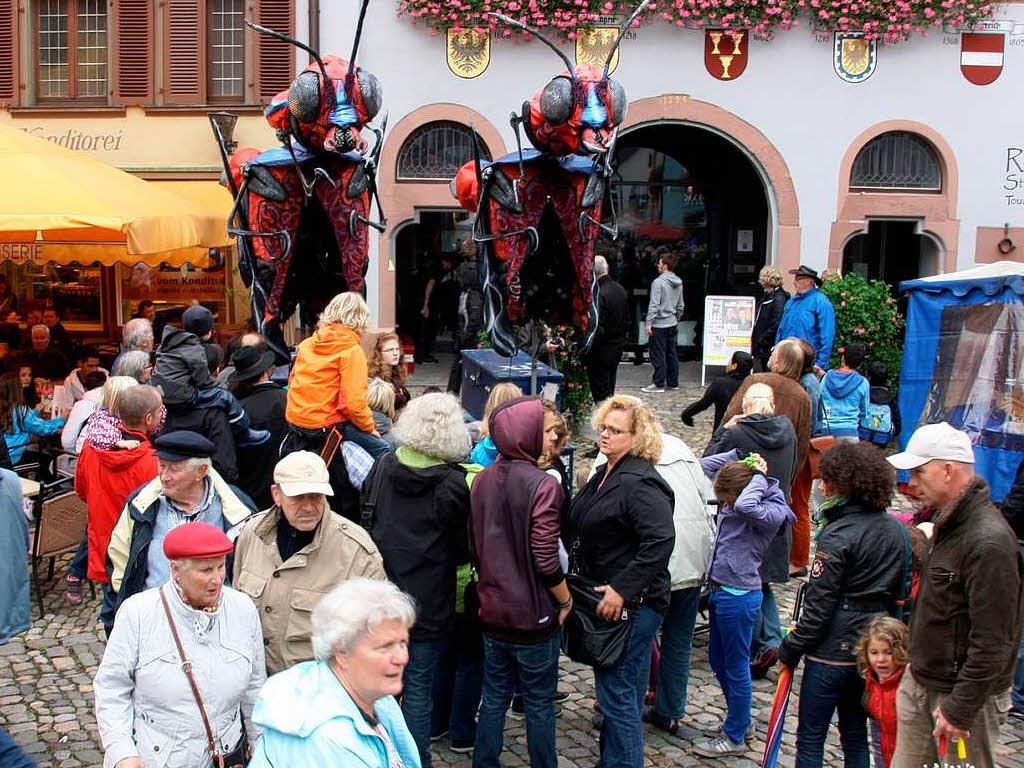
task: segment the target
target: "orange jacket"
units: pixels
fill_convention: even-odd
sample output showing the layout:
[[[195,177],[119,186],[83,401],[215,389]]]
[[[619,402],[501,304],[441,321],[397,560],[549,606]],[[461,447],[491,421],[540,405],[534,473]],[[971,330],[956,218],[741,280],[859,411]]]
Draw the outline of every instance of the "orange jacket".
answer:
[[[316,331],[313,335],[300,343],[290,376],[285,417],[288,423],[306,429],[319,429],[348,421],[364,432],[374,432],[374,423],[367,399],[367,364],[359,333],[351,328],[340,324],[333,324]]]

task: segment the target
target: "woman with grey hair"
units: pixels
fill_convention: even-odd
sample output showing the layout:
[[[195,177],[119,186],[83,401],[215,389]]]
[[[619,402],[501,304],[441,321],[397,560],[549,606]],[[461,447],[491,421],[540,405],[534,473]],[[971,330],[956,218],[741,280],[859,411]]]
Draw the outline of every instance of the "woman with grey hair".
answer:
[[[424,768],[431,768],[430,741],[433,706],[432,687],[439,660],[454,630],[457,566],[469,560],[467,531],[472,477],[482,467],[466,463],[471,447],[460,404],[452,395],[436,393],[413,398],[400,415],[393,431],[399,445],[396,451],[380,457],[362,485],[363,509],[373,511],[363,522],[380,550],[388,577],[415,598],[419,609],[417,622],[410,635],[410,661],[405,671],[403,710]]]
[[[758,281],[763,293],[757,305],[753,333],[753,344],[752,355],[760,364],[760,370],[767,370],[767,364],[782,317],[785,305],[791,296],[782,288],[783,278],[779,267],[769,265],[762,268],[759,274]]]
[[[114,375],[132,377],[142,384],[148,383],[152,373],[152,364],[150,353],[140,350],[131,350],[121,354],[113,371]]]
[[[248,768],[284,768],[292,766],[380,766],[390,768],[416,768],[419,764],[417,748],[396,701],[403,688],[403,672],[410,659],[409,631],[417,615],[413,599],[390,582],[359,578],[343,582],[322,598],[312,613],[314,660],[302,662],[272,677],[263,688],[252,715],[255,724],[263,729],[263,737],[254,752]]]

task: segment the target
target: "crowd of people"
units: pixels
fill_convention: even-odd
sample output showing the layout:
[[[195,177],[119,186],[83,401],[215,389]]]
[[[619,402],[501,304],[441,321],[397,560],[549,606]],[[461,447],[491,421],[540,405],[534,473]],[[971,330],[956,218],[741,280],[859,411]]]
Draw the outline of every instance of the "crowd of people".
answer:
[[[410,393],[398,336],[369,333],[370,312],[359,294],[341,293],[324,308],[316,330],[298,346],[284,387],[275,375],[274,355],[255,332],[236,336],[226,354],[210,342],[214,317],[197,305],[155,340],[148,319],[132,319],[109,377],[88,348],[67,377],[76,400],[68,415],[44,420],[25,397],[32,383],[13,371],[0,388],[0,421],[11,462],[24,462],[28,435],[57,434],[74,460],[74,488],[88,508],[88,532],[65,578],[67,599],[80,603],[86,581],[102,583],[107,646],[93,684],[106,768],[352,764],[430,768],[440,739],[479,768],[500,766],[508,710],[524,714],[530,765],[555,768],[559,668],[563,654],[594,669],[601,768],[643,768],[645,723],[688,742],[694,754],[710,758],[742,754],[753,736],[752,681],[778,665],[802,666],[796,742],[798,768],[822,765],[828,726],[837,712],[845,765],[914,768],[940,761],[940,745],[952,744],[976,767],[994,766],[999,723],[1009,709],[1022,623],[1022,563],[1016,535],[974,472],[970,439],[945,423],[920,427],[902,453],[883,454],[898,421],[883,369],[854,343],[844,349],[841,366],[827,371],[833,336],[815,273],[801,266],[795,296],[761,304],[777,328],[760,328],[752,354],[739,353],[683,420],[714,404],[715,430],[702,458],[663,428],[653,408],[640,398],[618,394],[604,358],[590,360],[603,395],[591,416],[599,453],[586,478],[571,478],[562,459],[571,426],[555,404],[503,382],[491,390],[481,421],[474,421],[450,392]],[[705,600],[710,629],[708,658],[725,702],[723,721],[708,731],[687,718],[687,691],[696,618]],[[649,333],[664,349],[649,394],[678,385],[670,342],[683,305],[670,254],[663,254]],[[805,607],[785,635],[773,586],[806,577]],[[908,490],[924,504],[910,521],[891,514],[898,469],[911,472]],[[619,301],[601,262],[596,267],[602,300]],[[781,292],[779,276],[766,267],[765,288]],[[1013,710],[1024,717],[1024,685],[1019,682]],[[617,327],[598,337],[618,345]]]

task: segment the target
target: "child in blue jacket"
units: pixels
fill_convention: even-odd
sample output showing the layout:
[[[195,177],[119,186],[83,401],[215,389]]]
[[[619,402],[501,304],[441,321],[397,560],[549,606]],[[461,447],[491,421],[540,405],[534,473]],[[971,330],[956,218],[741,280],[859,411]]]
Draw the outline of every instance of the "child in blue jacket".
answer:
[[[864,345],[857,343],[851,343],[844,348],[841,366],[828,372],[823,379],[821,388],[823,412],[822,434],[857,440],[860,424],[868,417],[869,393],[869,385],[867,379],[856,371],[866,358]]]

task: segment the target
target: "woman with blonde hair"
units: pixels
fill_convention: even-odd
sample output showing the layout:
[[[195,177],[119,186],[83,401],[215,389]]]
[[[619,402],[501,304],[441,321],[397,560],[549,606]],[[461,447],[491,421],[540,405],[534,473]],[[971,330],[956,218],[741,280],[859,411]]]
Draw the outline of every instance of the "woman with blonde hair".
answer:
[[[384,332],[377,335],[374,344],[368,366],[368,377],[373,378],[378,378],[390,384],[395,392],[395,403],[394,408],[396,413],[402,410],[411,398],[409,391],[406,386],[408,373],[403,358],[403,352],[400,338],[395,332]]]
[[[472,451],[471,461],[484,467],[490,466],[498,457],[498,449],[489,435],[489,422],[490,416],[494,409],[504,403],[524,395],[520,387],[511,382],[501,382],[492,389],[485,404],[480,434],[481,438]]]
[[[597,692],[603,714],[601,768],[642,768],[644,755],[641,710],[651,658],[652,641],[669,606],[670,586],[668,563],[674,547],[673,492],[654,467],[662,452],[662,433],[654,413],[637,398],[614,395],[598,406],[592,422],[599,435],[599,449],[606,459],[574,499],[561,535],[570,553],[570,572],[597,583],[596,590],[602,596],[596,612],[607,621],[627,620],[632,623],[625,653],[615,665],[594,669]]]
[[[767,370],[768,358],[775,343],[775,338],[782,318],[785,305],[791,295],[782,288],[783,277],[779,267],[768,265],[761,269],[758,279],[762,292],[760,300],[757,305],[753,333],[753,356],[760,364],[761,370]]]

